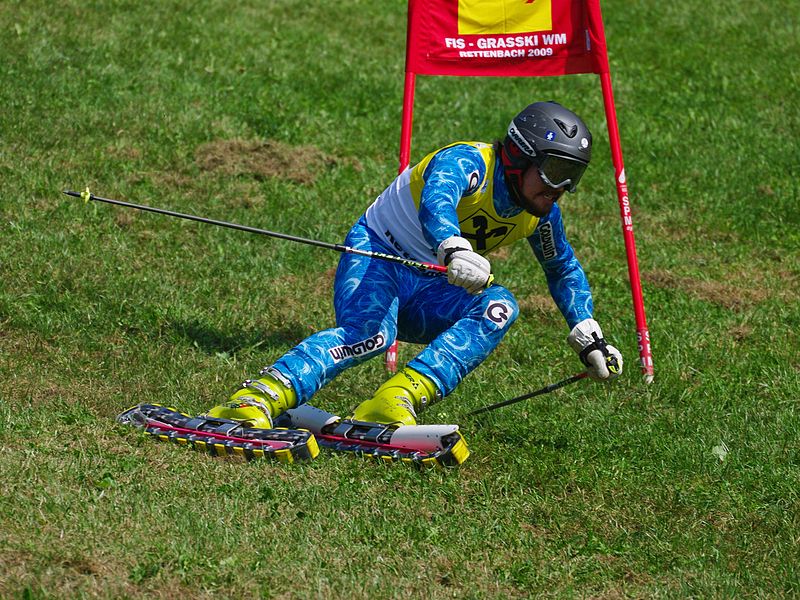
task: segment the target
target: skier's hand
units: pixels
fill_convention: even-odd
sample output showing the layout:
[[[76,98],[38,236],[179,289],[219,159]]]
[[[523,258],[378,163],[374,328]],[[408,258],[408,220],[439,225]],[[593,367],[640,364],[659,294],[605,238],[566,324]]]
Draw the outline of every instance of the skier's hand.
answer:
[[[570,333],[567,340],[569,345],[578,353],[579,357],[585,366],[590,377],[596,380],[603,380],[610,381],[622,373],[623,362],[621,354],[616,348],[606,343],[600,325],[593,319],[586,319],[575,326]]]
[[[465,288],[470,294],[479,294],[488,286],[492,279],[490,262],[485,258],[473,251],[469,241],[459,236],[452,236],[442,242],[439,246],[437,253],[439,264],[447,266],[448,281],[452,284]]]

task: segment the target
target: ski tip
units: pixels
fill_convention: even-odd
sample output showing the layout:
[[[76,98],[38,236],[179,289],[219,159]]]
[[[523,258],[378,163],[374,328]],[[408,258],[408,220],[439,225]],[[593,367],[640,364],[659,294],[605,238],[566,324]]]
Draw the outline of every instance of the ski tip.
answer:
[[[463,464],[470,455],[470,452],[463,436],[459,431],[455,431],[451,436],[457,436],[449,447],[447,453],[442,458],[448,462],[444,463],[456,466]]]

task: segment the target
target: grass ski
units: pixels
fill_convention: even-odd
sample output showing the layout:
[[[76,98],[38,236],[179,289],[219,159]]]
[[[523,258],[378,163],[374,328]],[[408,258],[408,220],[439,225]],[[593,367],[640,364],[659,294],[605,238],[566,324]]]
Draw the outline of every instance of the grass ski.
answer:
[[[386,463],[399,462],[424,467],[458,466],[464,462],[469,455],[469,451],[463,438],[458,431],[452,433],[441,450],[416,450],[404,447],[395,446],[390,443],[373,442],[368,438],[379,438],[392,430],[388,426],[371,423],[344,420],[329,434],[317,434],[316,438],[319,446],[335,451],[350,452],[364,458]]]
[[[221,457],[236,456],[249,460],[260,458],[266,458],[288,463],[300,460],[311,460],[319,454],[319,447],[313,434],[306,430],[249,428],[236,421],[200,416],[192,416],[158,404],[139,404],[118,415],[117,422],[138,427],[159,440],[172,442]]]
[[[398,426],[344,419],[308,404],[304,404],[296,408],[288,410],[276,422],[288,427],[307,429],[313,433],[321,447],[340,452],[349,452],[366,459],[372,459],[385,463],[398,462],[422,467],[455,466],[462,464],[469,456],[470,452],[457,425],[428,425]]]

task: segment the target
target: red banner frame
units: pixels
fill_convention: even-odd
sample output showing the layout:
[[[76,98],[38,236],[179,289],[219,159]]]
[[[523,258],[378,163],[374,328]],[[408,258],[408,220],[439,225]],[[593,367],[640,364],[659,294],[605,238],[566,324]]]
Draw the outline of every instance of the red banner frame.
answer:
[[[654,370],[649,331],[646,320],[628,190],[612,87],[604,28],[599,0],[498,0],[490,7],[485,0],[409,0],[405,77],[399,160],[399,173],[408,167],[410,158],[415,80],[416,75],[481,76],[556,76],[583,73],[599,74],[607,123],[635,317],[641,371],[647,384],[653,381]],[[386,366],[391,372],[397,369],[397,342],[386,352]]]

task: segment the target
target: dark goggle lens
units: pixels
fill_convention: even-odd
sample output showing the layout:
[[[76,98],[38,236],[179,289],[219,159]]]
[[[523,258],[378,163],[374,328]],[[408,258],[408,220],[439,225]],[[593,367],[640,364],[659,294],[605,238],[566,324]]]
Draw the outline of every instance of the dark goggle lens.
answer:
[[[553,155],[546,155],[539,167],[539,172],[541,177],[545,184],[555,189],[565,187],[571,193],[575,191],[577,185],[586,169],[587,164],[573,160]]]

